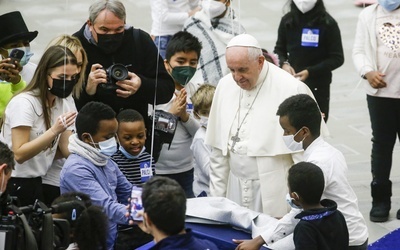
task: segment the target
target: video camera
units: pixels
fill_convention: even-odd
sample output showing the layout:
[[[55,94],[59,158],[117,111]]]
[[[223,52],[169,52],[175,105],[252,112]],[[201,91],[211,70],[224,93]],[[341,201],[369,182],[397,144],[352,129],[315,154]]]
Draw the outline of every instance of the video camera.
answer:
[[[124,65],[119,63],[116,63],[105,69],[107,78],[107,83],[98,85],[105,89],[110,90],[115,90],[119,88],[116,84],[117,81],[122,81],[128,78],[128,74],[129,70],[128,70],[127,66]]]
[[[1,218],[0,225],[0,249],[9,250],[36,250],[40,249],[53,250],[60,250],[67,249],[70,243],[70,227],[69,222],[65,219],[58,219],[52,218],[52,213],[63,213],[70,210],[82,206],[81,201],[69,201],[54,205],[49,208],[42,202],[37,199],[34,205],[23,207],[18,207],[13,204],[11,199]]]

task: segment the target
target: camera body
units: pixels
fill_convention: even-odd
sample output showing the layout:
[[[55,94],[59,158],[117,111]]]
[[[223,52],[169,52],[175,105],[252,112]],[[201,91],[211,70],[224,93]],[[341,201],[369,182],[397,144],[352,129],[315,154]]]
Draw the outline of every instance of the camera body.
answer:
[[[105,68],[107,79],[107,83],[98,85],[101,87],[108,90],[114,90],[119,89],[119,86],[115,84],[118,81],[122,81],[128,78],[128,72],[129,72],[128,68],[124,65],[119,63],[115,63],[106,69]]]

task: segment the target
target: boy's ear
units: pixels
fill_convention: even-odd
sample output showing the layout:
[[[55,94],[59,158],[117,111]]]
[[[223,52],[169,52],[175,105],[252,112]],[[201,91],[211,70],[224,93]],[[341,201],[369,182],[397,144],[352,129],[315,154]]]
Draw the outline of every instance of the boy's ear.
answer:
[[[166,60],[168,59],[164,59],[164,66],[169,74],[171,71],[171,67],[168,61]]]
[[[90,137],[89,133],[82,133],[82,137],[81,135],[82,139],[82,141],[86,143],[91,143],[92,141]]]

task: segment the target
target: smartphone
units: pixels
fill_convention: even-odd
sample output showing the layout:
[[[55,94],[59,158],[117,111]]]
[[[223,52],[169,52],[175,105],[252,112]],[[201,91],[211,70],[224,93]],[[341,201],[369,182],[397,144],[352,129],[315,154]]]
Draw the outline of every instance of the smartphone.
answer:
[[[133,220],[136,221],[143,221],[143,217],[142,216],[138,217],[136,216],[138,212],[143,211],[143,207],[141,195],[142,195],[142,189],[139,187],[134,186],[132,189],[131,195],[130,206],[130,214]]]
[[[16,61],[20,62],[20,61],[23,57],[25,53],[23,50],[17,49],[13,49],[10,53],[9,57],[12,59],[12,63],[14,63]]]
[[[18,49],[14,49],[10,52],[9,57],[10,59],[11,57],[11,63],[13,63],[14,65],[15,61],[21,62],[20,61],[23,57],[25,53],[23,50]],[[2,74],[0,74],[0,79],[5,80],[7,79],[8,75],[4,73]],[[8,70],[8,68],[4,68],[7,70]]]

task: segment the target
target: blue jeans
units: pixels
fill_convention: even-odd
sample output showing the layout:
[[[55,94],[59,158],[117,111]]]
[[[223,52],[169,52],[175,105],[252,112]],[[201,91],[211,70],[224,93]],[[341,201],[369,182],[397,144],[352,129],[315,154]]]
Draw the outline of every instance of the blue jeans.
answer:
[[[178,182],[185,192],[186,196],[186,198],[193,198],[195,197],[193,191],[194,171],[193,167],[191,170],[185,172],[174,174],[158,174],[158,176],[162,176],[167,177],[173,179]]]
[[[171,35],[166,35],[168,36],[156,36],[154,42],[159,51],[159,54],[163,57],[161,58],[165,59],[167,46],[172,37]]]
[[[372,130],[372,141],[371,164],[371,169],[374,181],[384,184],[389,182],[392,163],[392,155],[394,146],[397,138],[400,134],[400,99],[376,97],[367,95],[367,100]]]

